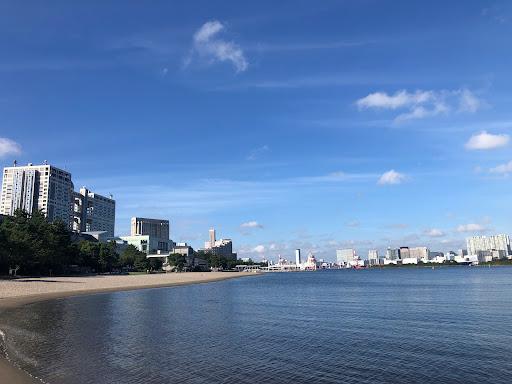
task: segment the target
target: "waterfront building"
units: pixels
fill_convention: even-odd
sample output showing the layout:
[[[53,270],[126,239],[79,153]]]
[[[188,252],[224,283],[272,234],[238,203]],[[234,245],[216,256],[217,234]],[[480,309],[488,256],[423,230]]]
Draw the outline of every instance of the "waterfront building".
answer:
[[[409,247],[400,247],[399,250],[399,256],[401,260],[410,258],[410,254]]]
[[[409,257],[417,259],[417,260],[428,261],[430,253],[430,250],[426,247],[410,247],[412,248],[408,248],[409,252]]]
[[[371,266],[378,265],[379,263],[379,259],[378,250],[372,249],[368,251],[368,264]]]
[[[499,258],[505,258],[512,254],[509,236],[504,234],[498,234],[500,235],[486,236],[476,236],[470,237],[466,239],[467,245],[468,254],[483,257],[489,256]]]
[[[98,232],[102,231],[106,232],[107,236],[113,238],[115,226],[115,201],[111,197],[105,197],[89,190],[85,187],[81,187],[79,192],[74,192],[73,227],[73,230],[77,232]]]
[[[209,253],[230,259],[236,260],[237,254],[233,253],[232,244],[232,239],[224,239],[216,240],[216,232],[213,228],[209,230],[209,241],[205,242],[204,249],[204,253]]]
[[[398,249],[391,248],[387,247],[389,248],[386,251],[386,259],[391,260],[398,260],[400,257],[400,250]]]
[[[0,202],[0,214],[12,216],[17,209],[21,209],[31,214],[37,211],[42,211],[49,221],[61,220],[68,225],[70,229],[72,228],[73,216],[73,185],[70,173],[48,164],[36,165],[30,163],[26,166],[17,166],[16,161],[13,166],[4,168],[3,172],[2,187]]]
[[[350,248],[351,249],[342,249],[336,250],[337,263],[340,265],[349,266],[355,265],[357,261],[356,251],[354,249]]]
[[[317,270],[318,268],[317,260],[316,260],[315,256],[311,253],[310,252],[306,261],[303,265],[302,268],[304,270]]]
[[[296,249],[295,252],[295,257],[296,265],[299,266],[301,265],[301,251],[300,249]]]

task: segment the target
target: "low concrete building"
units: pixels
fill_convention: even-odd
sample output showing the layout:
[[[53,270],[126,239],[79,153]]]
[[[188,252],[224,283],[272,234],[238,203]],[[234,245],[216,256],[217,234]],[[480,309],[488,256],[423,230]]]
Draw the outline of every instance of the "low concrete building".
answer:
[[[135,236],[122,236],[119,238],[127,243],[127,244],[135,246],[138,250],[147,254],[163,254],[167,255],[174,246],[174,244],[171,239],[166,241],[160,238],[153,237],[149,235],[137,235]]]

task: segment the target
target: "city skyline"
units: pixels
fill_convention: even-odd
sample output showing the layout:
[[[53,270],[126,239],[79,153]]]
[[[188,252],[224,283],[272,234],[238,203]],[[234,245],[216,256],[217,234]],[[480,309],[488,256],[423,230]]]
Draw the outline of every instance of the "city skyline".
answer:
[[[49,163],[72,174],[75,187],[86,185],[105,197],[113,194],[116,201],[116,236],[130,233],[130,217],[160,217],[170,220],[172,240],[189,242],[197,249],[211,226],[230,236],[240,257],[269,257],[280,253],[291,258],[296,247],[331,261],[339,248],[357,248],[363,256],[368,249],[426,245],[437,251],[464,249],[467,237],[479,234],[512,233],[510,200],[511,144],[512,122],[509,109],[509,68],[512,57],[507,38],[512,31],[512,6],[506,2],[466,2],[464,7],[435,1],[424,4],[404,2],[330,2],[320,5],[303,2],[210,5],[201,1],[179,6],[158,1],[153,8],[124,4],[121,17],[108,25],[103,22],[118,11],[121,3],[88,5],[89,11],[81,14],[80,5],[60,3],[58,16],[35,2],[30,10],[12,1],[0,17],[5,33],[0,42],[6,57],[0,68],[0,163],[4,168],[17,158],[19,165]],[[32,25],[25,31],[19,25]]]

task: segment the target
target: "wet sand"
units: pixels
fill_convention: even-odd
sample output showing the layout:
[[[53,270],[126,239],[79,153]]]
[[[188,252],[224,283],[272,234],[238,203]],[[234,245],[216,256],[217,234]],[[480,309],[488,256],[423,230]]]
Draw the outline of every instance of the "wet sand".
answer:
[[[34,278],[22,278],[15,280],[0,280],[0,311],[36,302],[72,296],[117,291],[164,287],[211,282],[246,276],[254,276],[256,273],[236,272],[192,272],[188,273],[148,274],[119,276],[56,277]],[[0,355],[0,383],[19,384],[25,384],[42,383],[38,380],[34,379],[8,362]]]

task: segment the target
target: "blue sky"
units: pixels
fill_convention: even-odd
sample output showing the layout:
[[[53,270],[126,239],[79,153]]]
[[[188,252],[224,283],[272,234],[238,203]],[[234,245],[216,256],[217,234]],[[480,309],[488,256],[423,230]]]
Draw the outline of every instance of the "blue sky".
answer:
[[[505,1],[359,1],[265,1],[251,2],[225,1],[151,2],[98,1],[82,2],[54,1],[50,3],[3,1],[0,6],[0,162],[6,167],[16,158],[20,163],[48,161],[71,172],[76,188],[84,185],[101,194],[113,193],[117,201],[116,233],[127,234],[131,215],[170,219],[172,239],[201,246],[210,227],[215,226],[222,237],[231,237],[240,256],[291,257],[296,246],[332,261],[337,247],[355,247],[364,257],[370,247],[383,251],[387,246],[426,246],[443,251],[462,247],[466,236],[479,233],[511,233],[512,104],[512,3]]]

